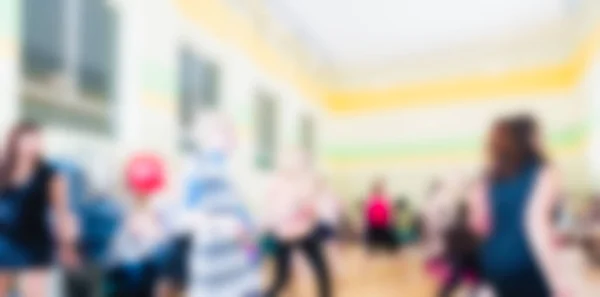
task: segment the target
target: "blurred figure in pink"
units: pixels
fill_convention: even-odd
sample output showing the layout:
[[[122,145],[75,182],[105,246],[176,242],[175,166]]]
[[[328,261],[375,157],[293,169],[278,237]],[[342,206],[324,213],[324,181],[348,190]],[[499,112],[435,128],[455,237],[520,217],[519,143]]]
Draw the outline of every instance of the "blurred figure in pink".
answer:
[[[322,242],[319,233],[319,216],[317,180],[306,154],[300,151],[289,151],[280,157],[278,170],[273,177],[267,193],[267,216],[266,229],[275,238],[275,257],[276,263],[275,278],[267,293],[268,297],[280,296],[289,281],[291,269],[292,251],[297,250],[302,251],[311,265],[315,273],[320,297],[332,297],[332,291],[328,264],[324,256]]]
[[[369,251],[374,251],[382,249],[391,252],[395,251],[397,247],[397,243],[394,228],[394,207],[392,202],[386,191],[384,182],[381,180],[377,180],[373,185],[372,189],[367,199],[364,211],[366,226],[366,240]]]
[[[47,296],[49,289],[49,271],[52,266],[54,252],[58,252],[61,263],[71,268],[78,264],[78,256],[76,251],[77,229],[76,220],[69,207],[66,182],[44,158],[43,151],[42,135],[36,124],[25,122],[19,124],[12,130],[6,143],[5,154],[0,165],[0,296],[8,296],[12,277],[21,277],[20,296],[29,297]],[[52,215],[52,221],[48,220],[48,215]]]

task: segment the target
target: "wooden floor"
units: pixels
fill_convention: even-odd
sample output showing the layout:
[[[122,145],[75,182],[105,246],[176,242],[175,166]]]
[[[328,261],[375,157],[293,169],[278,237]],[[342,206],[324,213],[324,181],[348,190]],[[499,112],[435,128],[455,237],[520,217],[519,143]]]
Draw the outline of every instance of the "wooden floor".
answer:
[[[339,252],[335,259],[335,296],[346,297],[428,297],[435,296],[435,283],[426,276],[422,268],[422,261],[415,250],[407,250],[398,255],[383,255],[368,256],[358,247],[346,247]],[[285,297],[309,297],[316,296],[314,282],[308,267],[301,257],[296,257],[297,267],[294,273],[293,282],[287,291]]]
[[[359,247],[352,246],[343,249],[337,253],[337,265],[335,281],[335,297],[436,297],[437,285],[423,270],[423,260],[417,248],[410,248],[395,256],[380,255],[376,256],[366,256]],[[573,272],[569,273],[576,282],[575,287],[574,297],[600,297],[600,271],[586,268],[571,255],[567,265]],[[285,297],[311,297],[316,296],[312,276],[306,264],[298,257],[298,264],[293,279],[293,283],[287,291]]]
[[[377,256],[366,256],[359,248],[348,252],[348,261],[344,261],[340,271],[346,270],[346,274],[338,273],[336,284],[336,296],[358,297],[363,296],[399,297],[403,296],[412,297],[428,297],[435,296],[436,288],[436,284],[425,273],[423,269],[423,262],[417,252],[413,250],[406,250],[402,253],[396,256],[381,255]]]

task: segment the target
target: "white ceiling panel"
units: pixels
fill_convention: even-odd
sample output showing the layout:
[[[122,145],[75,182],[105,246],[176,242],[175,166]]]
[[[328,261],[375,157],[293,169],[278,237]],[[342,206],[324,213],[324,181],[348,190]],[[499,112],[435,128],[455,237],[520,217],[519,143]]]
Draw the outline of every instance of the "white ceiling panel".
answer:
[[[376,63],[409,55],[457,46],[480,39],[515,34],[524,30],[531,30],[562,18],[566,9],[565,0],[379,0],[269,0],[269,6],[275,16],[298,33],[315,48],[319,48],[332,64],[340,66]]]

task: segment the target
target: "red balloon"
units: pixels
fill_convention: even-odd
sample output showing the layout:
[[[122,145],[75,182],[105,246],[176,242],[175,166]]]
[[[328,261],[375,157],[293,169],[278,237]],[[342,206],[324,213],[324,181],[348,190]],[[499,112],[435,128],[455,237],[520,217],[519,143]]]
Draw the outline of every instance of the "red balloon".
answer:
[[[126,169],[126,178],[129,189],[137,195],[146,196],[153,194],[161,190],[165,182],[165,176],[163,164],[160,158],[151,154],[141,154],[132,158],[128,163]]]

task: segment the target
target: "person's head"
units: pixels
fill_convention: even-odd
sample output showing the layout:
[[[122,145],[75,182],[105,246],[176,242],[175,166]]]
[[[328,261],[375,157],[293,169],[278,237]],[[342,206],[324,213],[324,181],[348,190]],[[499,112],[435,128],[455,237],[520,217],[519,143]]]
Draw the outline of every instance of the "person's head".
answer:
[[[22,122],[18,124],[10,131],[3,150],[3,156],[0,160],[0,188],[3,188],[7,186],[17,164],[24,162],[33,165],[37,164],[42,157],[42,140],[39,127],[34,122]]]
[[[166,181],[166,170],[162,158],[154,153],[140,152],[134,155],[127,161],[124,173],[127,187],[139,202],[143,202],[159,192],[164,188]]]
[[[539,126],[535,118],[528,114],[522,114],[511,118],[511,125],[518,144],[523,147],[521,149],[525,155],[526,158],[538,163],[543,162],[543,147],[541,134],[539,130]]]
[[[440,190],[442,186],[442,182],[441,181],[439,178],[434,178],[430,183],[427,190],[427,197],[429,198],[433,198]]]
[[[503,177],[511,175],[527,165],[543,163],[544,159],[539,148],[537,125],[535,121],[529,117],[519,116],[499,119],[492,127],[488,145],[489,145],[490,173],[495,177]]]
[[[371,190],[371,194],[377,195],[381,195],[385,193],[385,182],[383,179],[379,178],[373,182]]]
[[[229,154],[235,149],[236,143],[236,135],[233,123],[224,115],[216,111],[205,111],[197,114],[193,129],[193,136],[197,146],[204,152]]]
[[[410,209],[410,204],[405,196],[402,195],[398,197],[395,203],[396,208],[403,211],[406,210]]]

